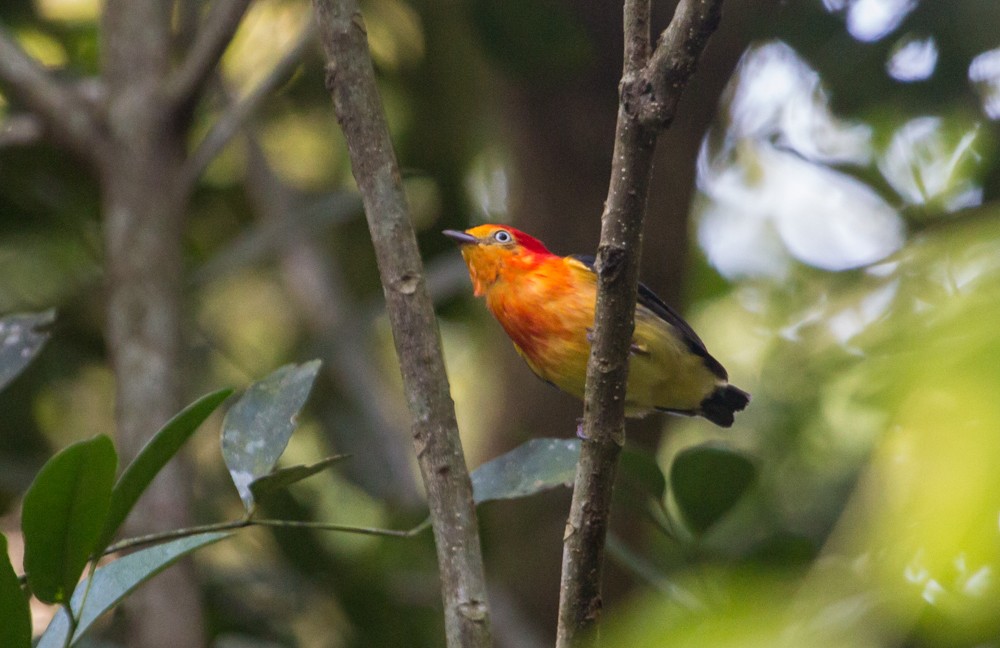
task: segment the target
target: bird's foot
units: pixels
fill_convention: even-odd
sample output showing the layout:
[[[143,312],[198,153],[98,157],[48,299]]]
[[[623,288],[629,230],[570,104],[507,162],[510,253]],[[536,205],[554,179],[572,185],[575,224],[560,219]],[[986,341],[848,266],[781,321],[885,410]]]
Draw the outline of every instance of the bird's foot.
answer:
[[[629,351],[630,355],[641,355],[646,356],[650,355],[648,348],[633,340],[630,346],[630,350]],[[586,339],[589,344],[593,344],[595,340],[595,335],[592,328],[586,328]]]
[[[584,428],[584,418],[578,418],[577,421],[576,435],[579,439],[583,440],[587,440],[588,437],[585,435]]]

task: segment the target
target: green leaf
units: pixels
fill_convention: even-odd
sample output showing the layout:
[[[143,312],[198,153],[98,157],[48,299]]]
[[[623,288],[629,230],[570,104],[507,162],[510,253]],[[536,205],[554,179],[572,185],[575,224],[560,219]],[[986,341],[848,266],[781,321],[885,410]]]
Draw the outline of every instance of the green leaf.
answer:
[[[255,501],[259,501],[269,494],[282,489],[311,476],[321,471],[332,464],[349,456],[349,454],[331,456],[313,464],[305,465],[297,465],[281,469],[254,480],[249,487]]]
[[[54,322],[55,310],[49,310],[41,313],[9,315],[0,319],[0,391],[13,380],[32,360],[44,345],[48,338],[48,333],[39,329]]]
[[[0,646],[12,648],[29,648],[31,644],[31,619],[28,599],[19,584],[17,576],[10,562],[7,551],[7,538],[0,533]]]
[[[657,499],[662,499],[666,491],[666,479],[653,452],[627,446],[622,451],[618,473],[618,484],[625,489]]]
[[[296,426],[297,415],[307,399],[320,365],[318,359],[299,366],[289,365],[282,367],[263,380],[252,385],[243,396],[228,412],[223,422],[222,449],[224,460],[247,511],[251,511],[255,504],[250,485],[253,481],[271,473]]]
[[[509,452],[480,466],[471,473],[475,504],[492,500],[524,497],[562,485],[572,486],[580,451],[580,440],[574,439],[541,438],[529,441]]]
[[[211,532],[191,536],[168,542],[129,554],[95,570],[92,580],[84,579],[73,595],[70,605],[78,622],[71,644],[75,646],[96,619],[116,606],[130,593],[187,554],[232,535],[227,532]],[[62,648],[70,630],[69,619],[63,608],[52,621],[40,639],[36,648]]]
[[[819,549],[815,541],[807,536],[781,532],[777,532],[755,545],[747,557],[751,561],[765,567],[773,567],[788,571],[796,568],[805,569],[812,564],[818,555]]]
[[[25,544],[24,566],[32,592],[40,600],[47,603],[60,603],[69,599],[89,557],[94,551],[107,515],[117,460],[114,445],[107,436],[100,436],[70,445],[47,461],[25,494],[22,515],[22,527]]]
[[[195,401],[167,422],[149,441],[117,480],[112,491],[109,511],[96,551],[102,550],[107,546],[142,494],[162,468],[179,450],[187,440],[219,405],[233,392],[230,388],[208,394]]]
[[[709,443],[685,449],[674,458],[670,473],[670,484],[675,501],[689,526],[697,533],[703,533],[725,515],[745,493],[756,478],[756,467],[748,456],[738,451],[715,444]]]

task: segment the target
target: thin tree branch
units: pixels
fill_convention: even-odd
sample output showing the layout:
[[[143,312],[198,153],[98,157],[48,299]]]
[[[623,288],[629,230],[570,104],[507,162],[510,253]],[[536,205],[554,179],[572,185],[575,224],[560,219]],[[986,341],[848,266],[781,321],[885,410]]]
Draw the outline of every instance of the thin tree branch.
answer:
[[[360,308],[349,295],[339,271],[318,242],[306,229],[292,226],[288,243],[281,251],[279,262],[286,290],[297,304],[325,359],[324,368],[338,386],[369,421],[369,431],[364,433],[344,433],[334,440],[348,452],[366,458],[353,471],[352,477],[370,492],[412,506],[421,501],[405,443],[405,418],[389,416],[394,399],[365,352],[365,335],[371,328],[371,318],[363,315]],[[280,224],[287,230],[298,208],[295,192],[280,179],[270,166],[258,141],[247,127],[248,162],[247,167],[248,194],[261,222]]]
[[[633,332],[642,228],[657,133],[671,123],[681,94],[708,39],[719,22],[722,0],[681,0],[672,21],[648,63],[649,0],[626,0],[624,9],[625,51],[611,178],[596,261],[598,288],[593,341],[587,375],[582,445],[570,513],[565,533],[557,644],[560,648],[597,645],[596,625],[602,610],[601,582],[613,484],[624,435],[624,415],[629,349]]]
[[[265,98],[269,96],[279,86],[286,81],[292,70],[299,64],[306,49],[314,40],[317,29],[314,21],[308,21],[290,49],[276,64],[263,80],[245,97],[238,101],[228,103],[225,111],[194,151],[185,164],[183,181],[192,186],[210,163],[234,137]]]
[[[492,638],[475,507],[443,361],[438,326],[424,277],[422,265],[368,51],[365,27],[356,0],[313,0],[328,63],[326,83],[347,142],[355,178],[361,191],[375,250],[407,399],[413,419],[413,440],[426,489],[435,537],[444,603],[447,644],[451,648],[489,646]]]
[[[624,36],[623,77],[640,73],[647,63],[650,55],[651,40],[650,33],[650,2],[648,1],[633,2],[631,8],[626,7],[623,18],[624,22],[623,26]]]
[[[640,120],[644,126],[661,129],[668,128],[674,117],[683,89],[692,75],[706,43],[721,21],[721,0],[696,0],[679,2],[674,17],[660,37],[655,51],[642,73],[642,79],[650,88],[643,90]]]
[[[171,75],[166,84],[165,93],[168,104],[173,107],[182,109],[188,107],[200,94],[233,37],[249,5],[252,0],[214,0],[205,18],[202,22],[194,41],[181,64]]]
[[[29,146],[39,142],[45,136],[45,124],[35,113],[19,113],[7,117],[0,125],[0,149]]]
[[[10,98],[38,117],[44,124],[44,130],[60,144],[66,147],[90,163],[96,163],[97,152],[102,151],[99,119],[91,103],[71,85],[60,81],[20,47],[4,25],[0,22],[0,83]]]

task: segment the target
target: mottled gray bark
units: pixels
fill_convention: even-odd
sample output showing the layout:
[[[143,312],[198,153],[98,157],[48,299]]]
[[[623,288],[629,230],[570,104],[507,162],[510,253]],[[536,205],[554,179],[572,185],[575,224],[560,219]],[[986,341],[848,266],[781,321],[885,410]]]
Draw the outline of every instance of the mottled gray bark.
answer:
[[[173,105],[163,100],[162,87],[170,68],[170,4],[152,0],[108,0],[102,19],[102,74],[107,90],[105,145],[108,150],[99,163],[106,261],[107,344],[116,378],[116,413],[118,446],[124,462],[134,457],[153,433],[181,407],[180,376],[181,229],[188,196],[177,191],[177,177],[183,161],[184,132]],[[199,591],[190,561],[186,561],[131,597],[126,606],[129,645],[144,648],[205,644]],[[125,525],[129,534],[140,535],[191,524],[189,479],[182,459],[170,463],[152,485]]]
[[[657,133],[671,124],[681,94],[709,37],[721,19],[721,0],[683,0],[652,55],[650,49],[650,0],[626,0],[624,18],[625,52],[611,176],[596,261],[598,288],[593,342],[588,368],[583,429],[584,435],[565,536],[557,645],[564,648],[597,644],[596,625],[602,610],[601,583],[612,490],[620,451],[624,441],[625,390],[628,367],[628,352],[632,338],[643,224]]]
[[[448,647],[491,645],[490,623],[475,507],[443,361],[438,326],[425,281],[423,268],[381,102],[368,49],[364,22],[355,0],[313,0],[328,63],[327,82],[337,117],[347,142],[354,175],[362,195],[376,255],[406,395],[413,420],[413,440],[428,498],[437,549]]]

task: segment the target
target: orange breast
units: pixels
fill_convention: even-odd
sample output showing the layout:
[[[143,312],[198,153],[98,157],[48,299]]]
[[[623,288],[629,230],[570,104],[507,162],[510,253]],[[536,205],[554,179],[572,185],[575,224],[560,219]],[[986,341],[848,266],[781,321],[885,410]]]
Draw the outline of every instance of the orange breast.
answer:
[[[588,330],[592,328],[596,287],[574,267],[567,265],[563,259],[553,258],[530,268],[507,268],[502,280],[497,282],[487,291],[486,298],[488,308],[503,327],[531,368],[542,378],[573,394],[582,395],[589,349]]]

